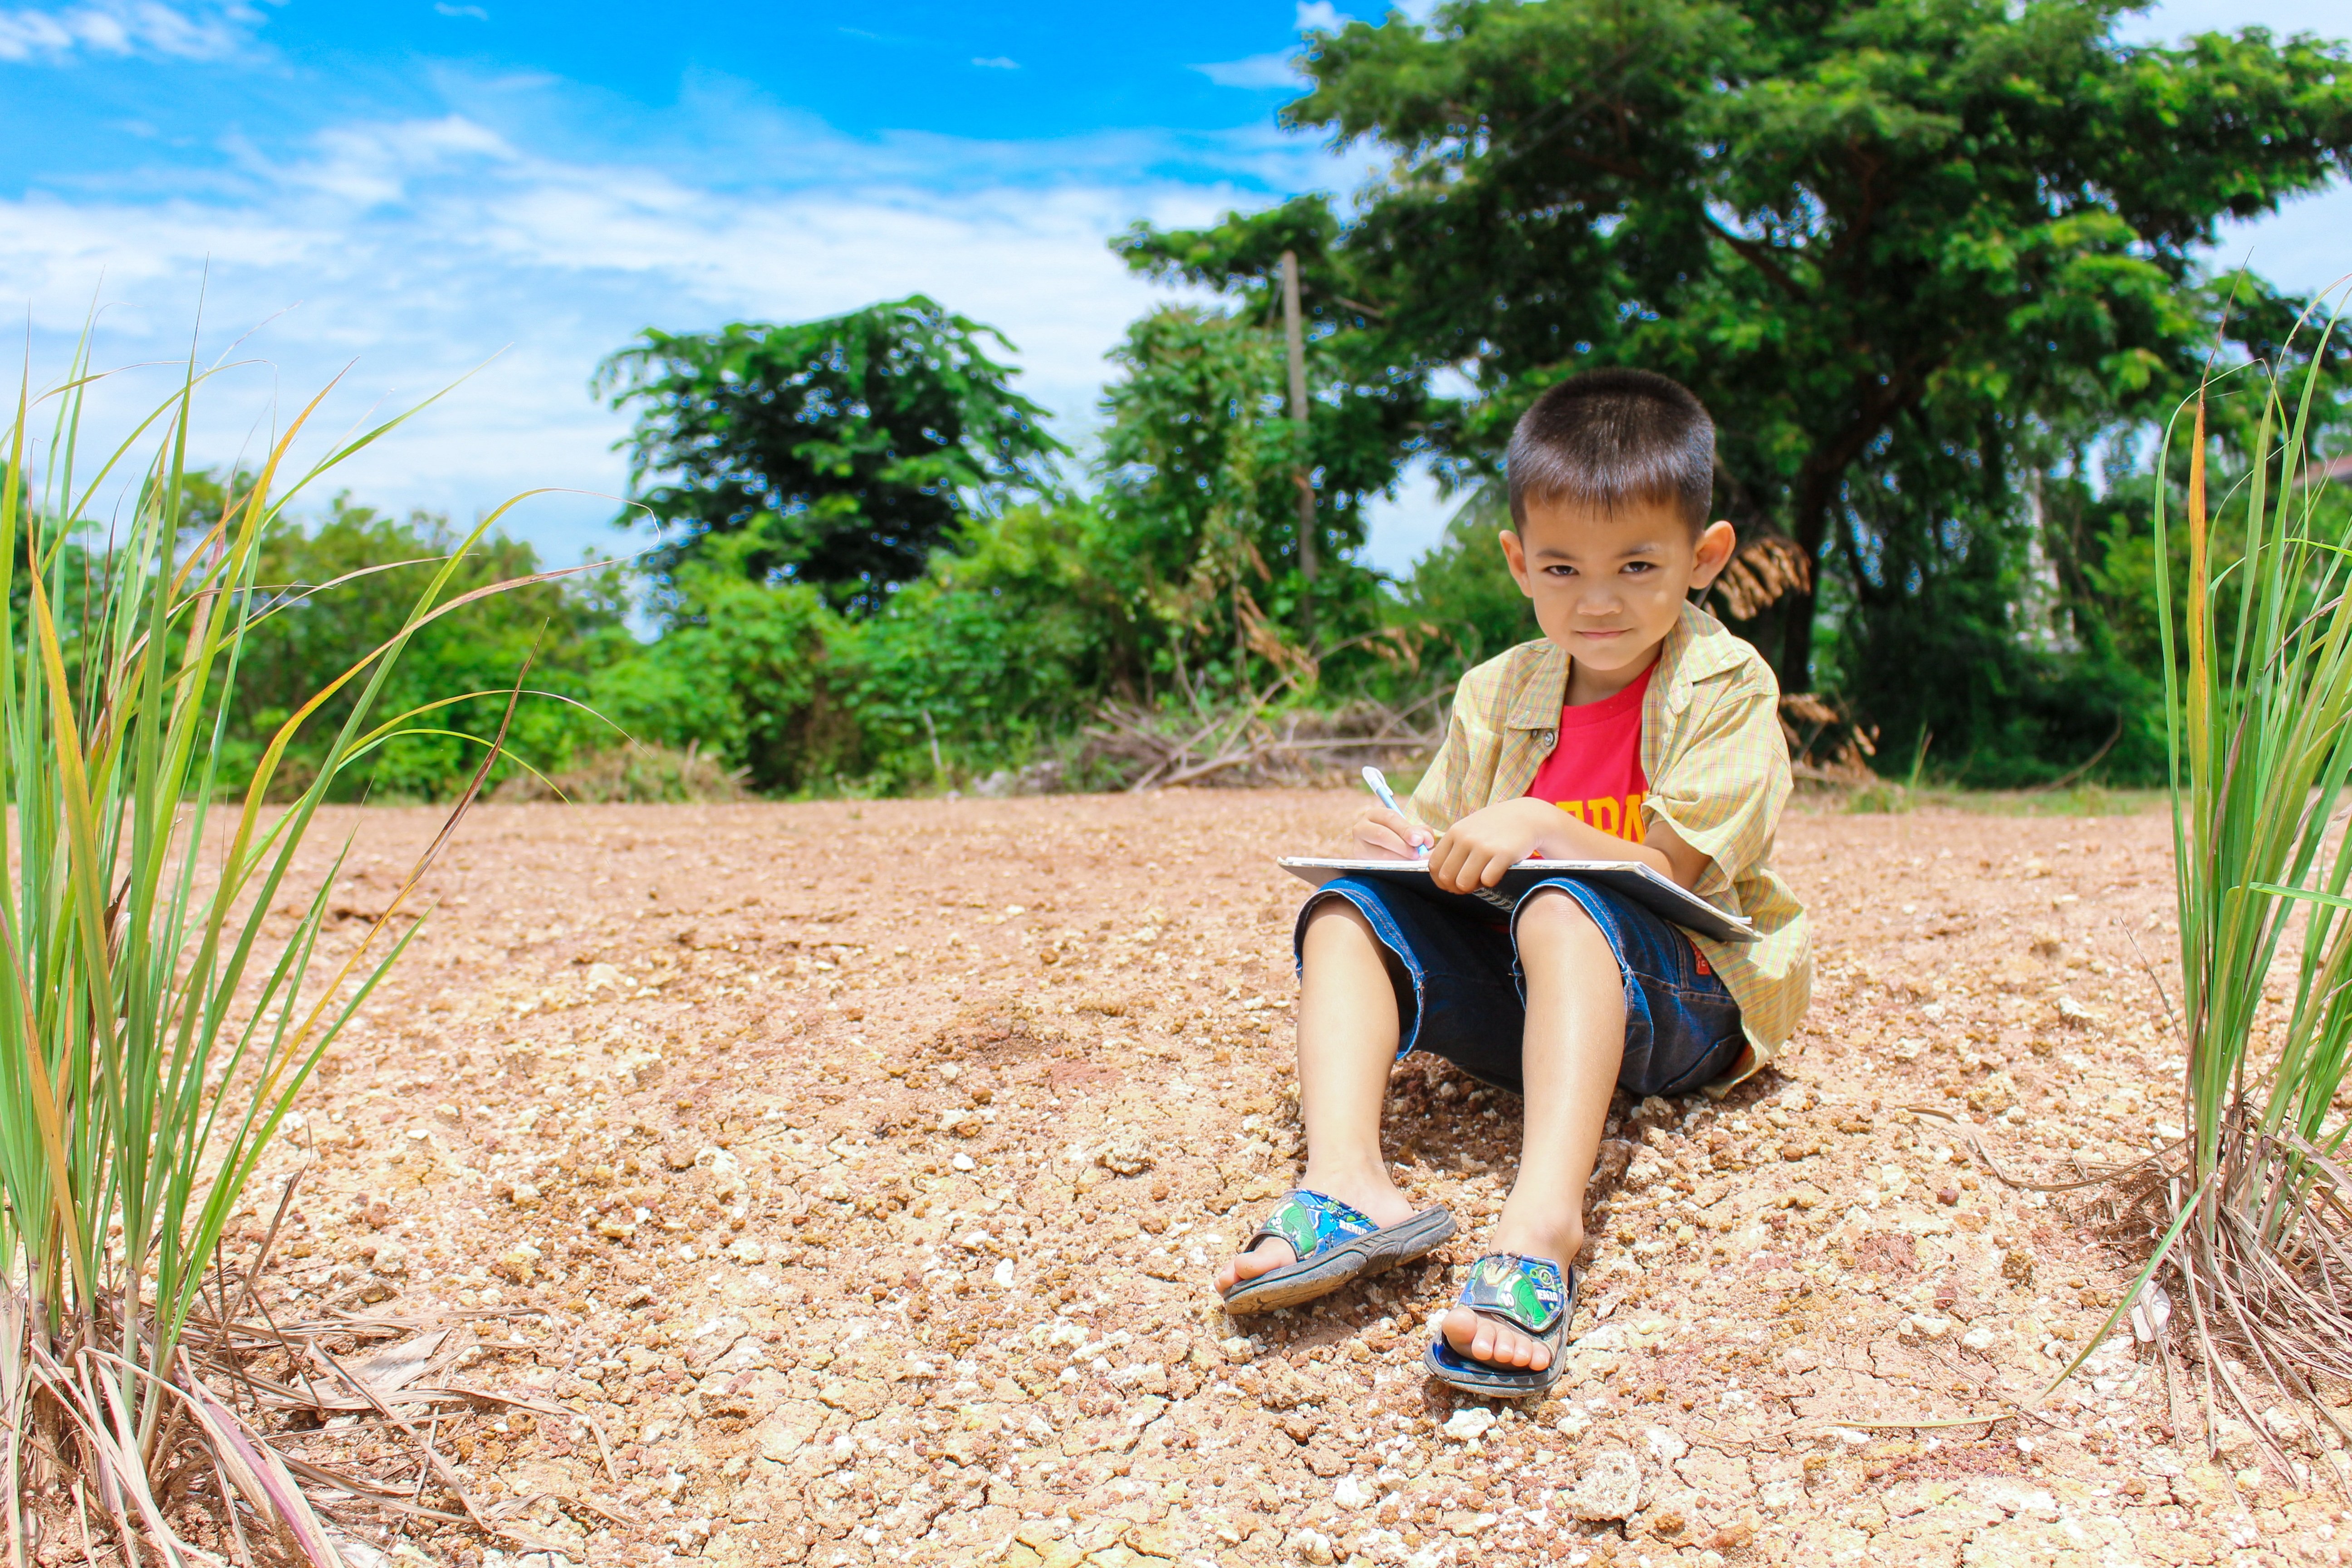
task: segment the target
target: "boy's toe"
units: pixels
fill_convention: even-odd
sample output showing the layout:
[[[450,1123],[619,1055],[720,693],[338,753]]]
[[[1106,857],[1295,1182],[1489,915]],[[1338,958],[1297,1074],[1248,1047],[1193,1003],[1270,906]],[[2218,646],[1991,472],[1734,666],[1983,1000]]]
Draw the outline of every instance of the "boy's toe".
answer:
[[[1458,1354],[1492,1365],[1539,1372],[1547,1368],[1552,1356],[1549,1346],[1509,1325],[1497,1322],[1465,1308],[1452,1309],[1441,1323],[1441,1333]]]
[[[1231,1259],[1220,1272],[1218,1283],[1221,1293],[1228,1292],[1236,1286],[1296,1261],[1296,1255],[1287,1244],[1269,1237],[1252,1249]]]
[[[1493,1327],[1490,1321],[1466,1308],[1457,1307],[1448,1311],[1441,1325],[1441,1331],[1451,1346],[1457,1353],[1478,1360],[1486,1360],[1492,1348]]]

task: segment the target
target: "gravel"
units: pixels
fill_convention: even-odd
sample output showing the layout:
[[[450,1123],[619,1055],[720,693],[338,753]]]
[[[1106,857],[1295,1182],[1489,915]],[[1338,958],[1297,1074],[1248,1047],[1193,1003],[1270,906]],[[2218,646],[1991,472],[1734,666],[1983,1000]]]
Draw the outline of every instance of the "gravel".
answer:
[[[2180,1070],[2141,952],[2163,965],[2171,913],[2165,819],[1790,815],[1780,856],[1815,915],[1820,982],[1804,1033],[1781,1065],[1721,1100],[1619,1103],[1591,1219],[1595,1240],[1566,1377],[1535,1409],[1457,1399],[1420,1372],[1421,1347],[1507,1190],[1517,1104],[1428,1061],[1405,1062],[1392,1081],[1389,1151],[1415,1202],[1451,1204],[1465,1233],[1433,1258],[1306,1308],[1229,1321],[1207,1281],[1297,1171],[1288,930],[1299,892],[1271,856],[1329,847],[1357,803],[1340,793],[1175,791],[1142,798],[478,809],[427,888],[437,912],[324,1063],[276,1170],[309,1164],[268,1281],[273,1311],[361,1305],[428,1321],[474,1312],[480,1342],[447,1378],[557,1403],[598,1423],[615,1473],[579,1424],[495,1412],[442,1421],[437,1440],[486,1503],[516,1502],[534,1546],[415,1529],[402,1562],[940,1563],[2282,1562],[2334,1546],[2324,1423],[2292,1424],[2305,1489],[2171,1432],[2161,1373],[2125,1331],[2031,1417],[2016,1409],[2086,1342],[2131,1276],[2072,1210],[1995,1181],[1927,1109],[1974,1123],[2012,1169],[2066,1173],[2145,1149]],[[377,809],[332,816],[320,843],[359,834],[338,900],[364,910],[438,826],[432,813]],[[365,1468],[331,1432],[304,1453]]]

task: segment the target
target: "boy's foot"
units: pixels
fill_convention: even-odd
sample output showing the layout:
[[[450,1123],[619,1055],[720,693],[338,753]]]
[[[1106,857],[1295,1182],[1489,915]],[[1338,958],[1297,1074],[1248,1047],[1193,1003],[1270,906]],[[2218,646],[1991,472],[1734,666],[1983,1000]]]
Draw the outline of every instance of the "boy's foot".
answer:
[[[1458,1354],[1496,1366],[1541,1372],[1549,1366],[1553,1352],[1545,1342],[1512,1325],[1459,1304],[1449,1310],[1439,1326],[1444,1340]],[[1494,1251],[1549,1259],[1566,1269],[1582,1248],[1583,1237],[1580,1226],[1553,1237],[1534,1237],[1507,1235],[1499,1226],[1492,1244]]]
[[[1415,1212],[1409,1201],[1382,1176],[1377,1183],[1361,1179],[1324,1181],[1311,1169],[1299,1182],[1300,1188],[1335,1198],[1354,1207],[1377,1225],[1385,1227],[1411,1218]],[[1276,1236],[1260,1238],[1251,1248],[1225,1261],[1215,1281],[1220,1296],[1230,1294],[1237,1286],[1299,1260],[1292,1244]]]

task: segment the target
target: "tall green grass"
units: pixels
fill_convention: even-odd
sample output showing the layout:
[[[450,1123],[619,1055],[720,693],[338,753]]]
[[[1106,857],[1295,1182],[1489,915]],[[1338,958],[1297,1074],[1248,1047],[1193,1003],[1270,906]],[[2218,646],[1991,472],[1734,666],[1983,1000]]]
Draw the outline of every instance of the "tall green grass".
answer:
[[[2352,1051],[2352,858],[2340,819],[2352,765],[2352,515],[2312,465],[2312,430],[2334,412],[2325,368],[2343,313],[2307,312],[2294,372],[2257,367],[2204,389],[2168,431],[2156,495],[2158,595],[2164,650],[2188,1071],[2184,1088],[2185,1143],[2156,1159],[2139,1193],[2158,1240],[2149,1277],[2168,1261],[2187,1306],[2179,1326],[2204,1365],[2209,1428],[2216,1394],[2269,1439],[2255,1414],[2281,1390],[2308,1397],[2314,1373],[2352,1379],[2352,1189],[2340,1162],[2348,1124],[2339,1103]],[[2210,397],[2259,398],[2252,447],[2217,467],[2207,431]],[[2183,421],[2189,426],[2184,516],[2175,510],[2165,485]],[[2185,612],[2176,615],[2168,572],[2175,531],[2186,529]],[[2266,995],[2284,992],[2284,1017],[2265,1016]]]
[[[255,580],[263,528],[292,497],[410,416],[366,428],[297,474],[291,455],[320,405],[314,399],[273,444],[254,484],[204,531],[182,526],[191,422],[208,379],[194,367],[120,442],[86,450],[85,402],[95,381],[84,349],[58,385],[20,388],[0,486],[0,601],[9,605],[9,636],[0,643],[0,792],[8,811],[6,886],[0,902],[0,1299],[11,1563],[26,1560],[28,1535],[80,1513],[123,1560],[179,1563],[248,1555],[247,1527],[314,1563],[339,1562],[333,1544],[267,1443],[214,1388],[217,1334],[249,1306],[250,1276],[222,1266],[223,1236],[320,1057],[412,937],[389,932],[425,860],[354,949],[331,958],[321,945],[329,879],[303,893],[289,935],[265,932],[332,780],[398,729],[431,722],[425,710],[379,721],[372,710],[387,671],[416,628],[465,601],[441,599],[457,558],[445,562],[397,634],[349,670],[322,672],[317,692],[279,728],[249,774],[225,778],[220,760],[246,636],[292,595]],[[287,807],[263,805],[289,741],[336,690],[358,693],[311,784]]]

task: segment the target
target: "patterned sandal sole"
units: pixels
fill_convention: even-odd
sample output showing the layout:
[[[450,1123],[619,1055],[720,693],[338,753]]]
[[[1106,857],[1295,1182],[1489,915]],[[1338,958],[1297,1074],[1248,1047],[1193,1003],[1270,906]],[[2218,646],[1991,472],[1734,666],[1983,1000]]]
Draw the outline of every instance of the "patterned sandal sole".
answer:
[[[1433,1251],[1454,1236],[1459,1226],[1450,1210],[1441,1206],[1421,1212],[1404,1222],[1366,1235],[1239,1285],[1222,1300],[1225,1311],[1234,1315],[1267,1310],[1312,1300],[1334,1291],[1354,1279],[1376,1275]]]

